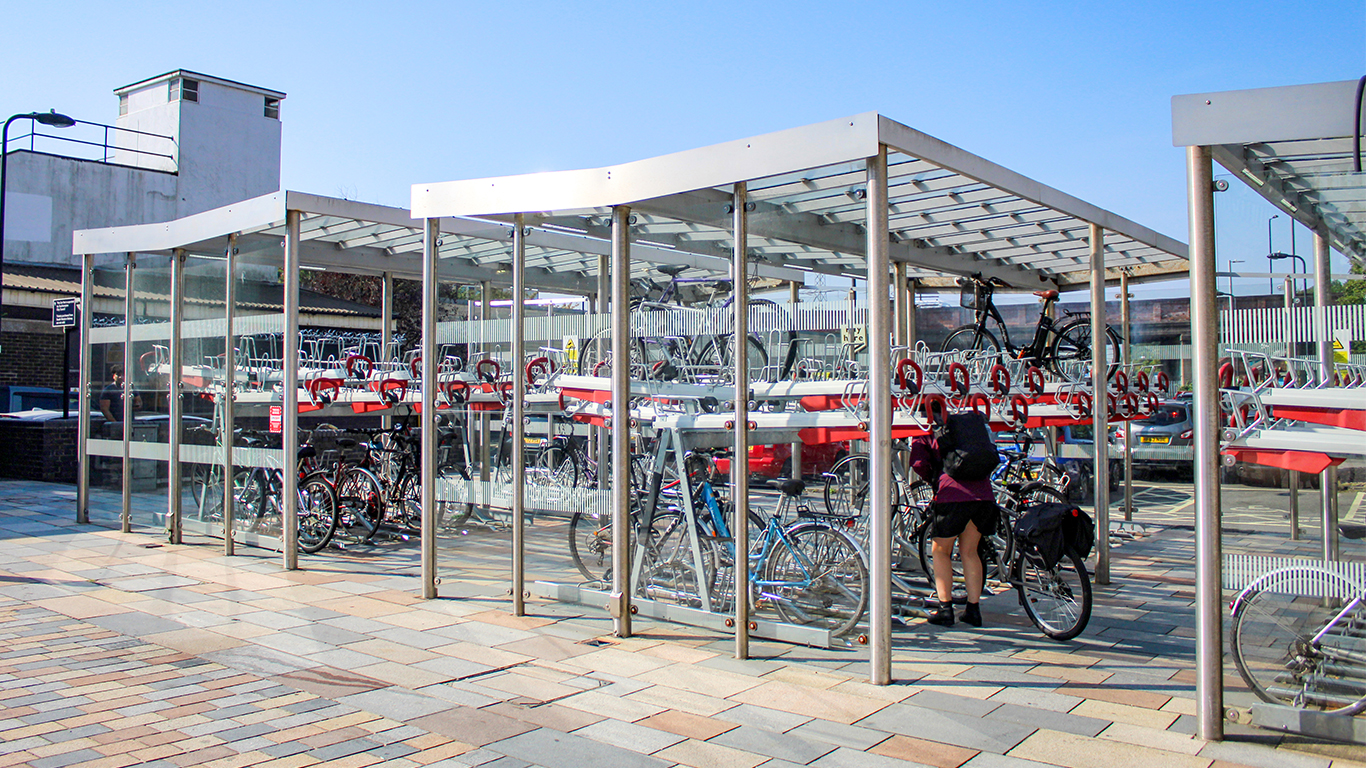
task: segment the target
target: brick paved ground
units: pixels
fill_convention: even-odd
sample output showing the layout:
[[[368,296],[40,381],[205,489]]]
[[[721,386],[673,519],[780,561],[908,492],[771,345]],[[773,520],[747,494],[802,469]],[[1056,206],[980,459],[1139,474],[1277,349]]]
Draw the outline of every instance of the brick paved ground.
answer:
[[[41,766],[456,765],[583,767],[626,766],[872,766],[913,764],[983,768],[1248,765],[1282,768],[1364,765],[1360,748],[1318,744],[1230,726],[1228,741],[1210,744],[1193,738],[1193,552],[1189,530],[1162,530],[1113,550],[1114,585],[1097,589],[1097,613],[1083,638],[1064,645],[1043,640],[1024,620],[1011,594],[984,602],[989,628],[938,630],[917,621],[896,631],[895,686],[868,686],[862,652],[755,643],[756,660],[735,661],[729,639],[691,628],[642,622],[640,636],[615,640],[602,613],[572,606],[533,601],[531,617],[513,617],[489,578],[454,584],[462,551],[472,575],[493,572],[477,535],[443,553],[444,590],[465,597],[420,601],[411,551],[304,558],[304,571],[281,572],[274,555],[251,550],[229,559],[209,540],[172,547],[145,533],[127,534],[73,523],[70,487],[23,482],[0,484],[0,764]],[[1231,671],[1229,704],[1249,702]]]

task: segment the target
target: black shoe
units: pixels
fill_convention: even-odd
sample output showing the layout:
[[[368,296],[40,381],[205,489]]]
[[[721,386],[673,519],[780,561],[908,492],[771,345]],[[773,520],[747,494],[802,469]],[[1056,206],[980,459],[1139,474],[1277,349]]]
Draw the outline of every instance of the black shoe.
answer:
[[[954,625],[955,621],[953,610],[951,605],[940,604],[936,609],[929,617],[927,622],[940,626],[948,627]]]
[[[965,623],[975,627],[981,627],[983,622],[979,603],[974,603],[968,602],[962,616],[962,621]]]

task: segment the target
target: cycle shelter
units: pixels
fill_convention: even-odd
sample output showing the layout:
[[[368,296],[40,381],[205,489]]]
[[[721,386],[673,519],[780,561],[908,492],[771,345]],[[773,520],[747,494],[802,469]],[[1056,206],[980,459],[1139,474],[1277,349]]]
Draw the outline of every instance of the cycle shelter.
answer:
[[[1205,739],[1223,739],[1226,718],[1275,729],[1366,744],[1366,728],[1332,711],[1352,711],[1366,695],[1361,683],[1360,613],[1353,602],[1366,578],[1359,546],[1340,545],[1336,468],[1345,459],[1366,456],[1366,367],[1351,363],[1346,349],[1336,358],[1329,320],[1330,248],[1360,265],[1366,257],[1359,140],[1360,84],[1343,82],[1175,96],[1172,103],[1173,145],[1186,148],[1191,227],[1192,320],[1195,427],[1196,597],[1198,734]],[[1313,355],[1296,357],[1292,346],[1283,352],[1219,346],[1217,317],[1214,166],[1216,162],[1236,180],[1261,195],[1280,213],[1313,231]],[[1220,460],[1250,462],[1290,470],[1293,489],[1299,474],[1319,476],[1321,502],[1316,541],[1301,539],[1295,491],[1291,490],[1291,539],[1273,552],[1248,552],[1221,537]],[[1225,599],[1246,591],[1231,614],[1224,612]],[[1225,680],[1242,678],[1247,690],[1230,691]],[[1342,535],[1357,537],[1359,532],[1346,527]],[[1273,278],[1293,280],[1297,275],[1276,274]]]
[[[821,644],[837,641],[858,575],[808,591],[819,569],[810,558],[784,570],[770,564],[777,553],[798,551],[735,511],[822,505],[809,494],[799,503],[749,488],[754,447],[793,444],[792,453],[838,442],[868,457],[867,510],[837,532],[855,545],[867,578],[866,615],[844,639],[870,644],[872,683],[890,682],[894,527],[892,442],[925,432],[934,409],[979,408],[999,429],[1088,421],[1102,433],[1109,421],[1139,416],[1162,391],[1156,376],[1124,359],[1043,369],[971,350],[940,354],[915,341],[912,282],[978,273],[1020,290],[1092,289],[1091,357],[1106,358],[1103,285],[1185,272],[1185,245],[874,113],[610,167],[413,185],[413,216],[434,222],[452,215],[509,223],[517,233],[545,227],[611,243],[601,274],[608,332],[577,348],[594,365],[566,367],[548,378],[514,364],[507,406],[515,445],[541,396],[559,398],[569,419],[596,428],[596,570],[564,583],[529,572],[525,521],[546,498],[528,469],[527,483],[511,488],[513,604],[518,613],[530,592],[607,607],[619,635],[630,635],[633,617],[648,615],[734,628],[737,656],[746,656],[750,634]],[[687,312],[641,300],[630,279],[638,248],[704,252],[728,259],[734,279],[728,303]],[[881,300],[769,306],[750,299],[754,272],[774,266],[852,278]],[[719,445],[732,448],[724,469],[694,468],[688,456]],[[523,317],[514,311],[512,360],[536,362],[534,350],[518,344]],[[441,337],[434,323],[424,331],[424,361],[434,358]],[[441,483],[424,488],[424,510],[445,503]],[[517,287],[524,245],[514,238],[511,269]],[[1108,553],[1098,547],[1097,580],[1108,582]],[[441,383],[436,367],[424,370],[424,394]],[[437,410],[423,408],[424,434],[437,424]],[[1109,527],[1104,493],[1097,508],[1099,530]],[[532,462],[514,449],[514,478]],[[424,255],[436,263],[437,239],[431,232]],[[435,468],[439,447],[430,444],[423,461]],[[435,321],[433,287],[428,283],[428,317]],[[709,517],[730,521],[725,529],[697,521]],[[1108,482],[1103,461],[1095,474],[1100,488]],[[722,487],[728,504],[709,503]],[[699,343],[720,353],[695,355]],[[555,490],[586,499],[584,490]]]
[[[299,464],[355,465],[360,486],[333,481],[336,530],[313,557],[419,542],[423,595],[509,597],[519,615],[532,593],[606,608],[623,636],[638,615],[732,628],[742,657],[752,634],[814,645],[869,643],[873,683],[890,682],[891,618],[915,602],[895,532],[893,443],[925,432],[935,412],[976,408],[998,429],[1108,423],[1146,414],[1171,383],[1105,347],[1104,282],[1153,279],[1185,271],[1185,245],[879,115],[871,113],[609,168],[414,185],[412,212],[291,192],[278,193],[167,223],[77,232],[74,248],[86,261],[85,306],[126,307],[81,321],[101,324],[82,354],[80,518],[165,528],[173,541],[189,530],[279,550],[286,569],[308,564],[318,506]],[[1092,289],[1091,334],[1068,341],[1071,357],[1043,366],[973,349],[942,353],[916,342],[912,287],[972,274],[997,279],[1016,290]],[[866,457],[867,495],[833,523],[818,484],[797,495],[750,487],[751,468],[808,466],[817,457]],[[381,275],[384,288],[379,316],[319,298],[300,286],[309,271]],[[406,339],[395,334],[397,279],[421,280]],[[862,289],[823,299],[798,290],[814,273],[854,279]],[[782,526],[734,525],[734,509],[786,517]],[[532,291],[586,298],[572,306],[523,300]],[[131,387],[109,387],[114,364],[127,367]],[[131,427],[104,426],[105,400]],[[144,422],[168,425],[155,442],[143,442]],[[1099,547],[1095,578],[1108,582],[1108,553]],[[253,283],[277,274],[284,279],[273,295]],[[1097,528],[1108,527],[1105,494],[1099,494]],[[1107,486],[1105,462],[1098,462],[1095,482]],[[786,301],[761,293],[787,287]]]

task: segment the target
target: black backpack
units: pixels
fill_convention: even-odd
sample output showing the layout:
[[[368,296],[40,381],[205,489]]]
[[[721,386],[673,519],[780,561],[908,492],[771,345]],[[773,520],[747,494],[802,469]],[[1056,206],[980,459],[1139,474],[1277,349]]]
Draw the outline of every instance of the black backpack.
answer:
[[[1095,535],[1094,523],[1087,513],[1074,505],[1055,503],[1040,503],[1024,508],[1014,526],[1014,534],[1018,547],[1035,550],[1046,568],[1051,568],[1059,562],[1068,550],[1075,552],[1079,558],[1085,559],[1091,551]]]
[[[935,427],[935,437],[943,457],[943,471],[956,480],[963,481],[974,481],[988,479],[1000,460],[986,416],[975,410],[968,410],[947,415],[946,422]]]

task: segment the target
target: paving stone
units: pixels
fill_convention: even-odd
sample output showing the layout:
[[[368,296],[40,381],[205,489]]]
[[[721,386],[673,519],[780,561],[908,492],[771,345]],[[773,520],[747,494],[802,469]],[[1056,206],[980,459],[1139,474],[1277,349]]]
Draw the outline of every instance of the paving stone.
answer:
[[[683,741],[686,737],[649,727],[610,719],[606,719],[572,732],[573,734],[622,748],[647,754],[655,752]]]
[[[788,732],[795,735],[857,750],[865,750],[889,737],[887,732],[879,730],[818,719],[814,719]]]
[[[1025,739],[1035,728],[959,714],[903,704],[894,704],[856,723],[863,727],[920,738],[929,738],[935,741],[978,750],[1005,753]]]
[[[918,766],[929,768],[923,764],[861,751],[845,747],[841,747],[809,764],[815,768],[914,768]]]
[[[540,728],[490,744],[489,749],[545,768],[602,768],[608,766],[627,768],[665,768],[672,763],[583,737]]]
[[[1110,721],[1101,719],[1006,703],[1001,705],[985,717],[1029,728],[1041,728],[1087,736],[1096,736],[1109,725]]]
[[[805,765],[838,747],[827,742],[811,740],[794,733],[783,734],[749,726],[742,726],[709,739],[710,743],[719,744],[758,754],[785,759]]]

